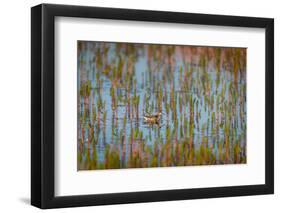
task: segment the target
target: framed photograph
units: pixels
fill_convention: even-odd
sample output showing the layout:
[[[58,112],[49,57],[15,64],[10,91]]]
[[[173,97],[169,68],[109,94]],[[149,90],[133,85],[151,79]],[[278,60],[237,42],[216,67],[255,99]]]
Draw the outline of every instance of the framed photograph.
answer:
[[[32,123],[31,158],[31,204],[40,208],[51,208],[129,203],[268,194],[274,193],[274,20],[269,18],[246,17],[155,11],[43,4],[31,8],[31,66]]]

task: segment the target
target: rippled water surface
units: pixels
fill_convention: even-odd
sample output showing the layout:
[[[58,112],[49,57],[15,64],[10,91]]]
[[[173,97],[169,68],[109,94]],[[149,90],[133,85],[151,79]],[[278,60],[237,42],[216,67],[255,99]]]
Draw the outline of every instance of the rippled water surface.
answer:
[[[77,41],[78,91],[78,125],[77,154],[78,170],[132,168],[227,164],[246,163],[246,48],[226,48],[166,45],[119,43],[115,43],[84,41]]]

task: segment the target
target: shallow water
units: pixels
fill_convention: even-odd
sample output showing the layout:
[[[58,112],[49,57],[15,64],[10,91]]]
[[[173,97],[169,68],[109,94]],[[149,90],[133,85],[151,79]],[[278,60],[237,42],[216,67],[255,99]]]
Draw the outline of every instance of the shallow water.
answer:
[[[78,109],[78,141],[77,145],[78,155],[78,170],[175,166],[224,164],[237,163],[246,163],[246,50],[241,48],[224,48],[133,44],[78,41],[78,48]],[[150,123],[144,122],[144,116],[156,114],[162,112],[159,121]]]

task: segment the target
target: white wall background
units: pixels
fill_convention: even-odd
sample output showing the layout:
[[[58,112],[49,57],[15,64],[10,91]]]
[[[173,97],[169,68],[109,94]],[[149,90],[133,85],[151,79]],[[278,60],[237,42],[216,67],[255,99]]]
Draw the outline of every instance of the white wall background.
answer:
[[[0,140],[1,144],[0,153],[0,212],[39,212],[40,210],[29,205],[30,189],[30,7],[43,2],[35,0],[23,1],[10,0],[1,2],[0,13],[1,30],[0,35],[0,101]],[[280,4],[278,0],[249,1],[241,0],[226,1],[222,0],[195,0],[191,1],[185,0],[144,0],[140,1],[126,0],[106,0],[67,0],[60,0],[54,1],[45,0],[44,3],[75,4],[94,6],[117,7],[143,9],[218,14],[268,17],[275,18],[275,141],[275,195],[256,196],[229,198],[209,199],[186,201],[180,201],[122,205],[118,205],[50,210],[52,212],[90,212],[94,211],[105,212],[147,212],[151,211],[158,212],[169,212],[173,211],[184,212],[235,212],[252,212],[256,211],[265,212],[277,212],[281,205],[281,170],[280,166],[281,158],[281,133],[280,129],[281,125],[281,98],[280,94],[281,88],[281,75],[279,71],[281,67],[279,58],[281,54],[280,40],[281,36],[281,21]]]

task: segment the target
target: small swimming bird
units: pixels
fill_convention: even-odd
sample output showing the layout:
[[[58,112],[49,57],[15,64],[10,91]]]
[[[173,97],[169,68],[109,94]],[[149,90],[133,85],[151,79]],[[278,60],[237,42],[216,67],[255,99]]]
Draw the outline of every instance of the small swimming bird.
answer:
[[[151,115],[144,115],[143,117],[145,122],[153,123],[157,123],[161,118],[161,114],[163,113],[159,112],[158,113]]]

